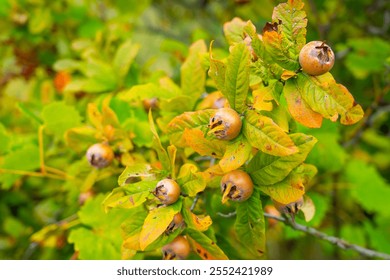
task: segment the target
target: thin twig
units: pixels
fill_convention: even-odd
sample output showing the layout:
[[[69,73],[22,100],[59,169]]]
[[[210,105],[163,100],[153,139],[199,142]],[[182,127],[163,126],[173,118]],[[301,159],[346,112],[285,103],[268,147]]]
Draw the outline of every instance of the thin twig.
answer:
[[[6,169],[0,168],[0,174],[13,174],[18,175],[35,177],[48,178],[60,180],[66,180],[66,178],[58,176],[58,175],[48,173],[42,174],[44,173],[28,171],[20,170]]]
[[[371,258],[378,258],[390,260],[390,255],[388,254],[372,250],[354,244],[348,243],[348,242],[336,237],[328,235],[315,229],[314,228],[295,223],[294,224],[289,221],[284,217],[276,216],[267,213],[263,213],[265,217],[270,218],[282,222],[288,226],[296,230],[304,232],[313,236],[320,239],[327,241],[332,244],[337,246],[342,249],[347,250],[352,250],[357,252],[366,257]]]
[[[217,215],[222,217],[224,218],[228,218],[232,217],[236,215],[236,211],[232,212],[226,214],[219,212],[217,212]]]

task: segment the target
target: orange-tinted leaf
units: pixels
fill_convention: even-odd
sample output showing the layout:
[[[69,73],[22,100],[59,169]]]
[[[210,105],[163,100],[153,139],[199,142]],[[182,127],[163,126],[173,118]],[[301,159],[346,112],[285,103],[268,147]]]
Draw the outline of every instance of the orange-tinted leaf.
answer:
[[[247,111],[243,123],[243,132],[245,136],[251,145],[259,149],[265,153],[278,156],[284,156],[292,154],[297,152],[298,150],[291,138],[270,118],[263,116],[259,114],[254,111]]]
[[[228,258],[225,254],[217,245],[217,244],[203,233],[192,229],[187,229],[187,236],[190,243],[194,249],[194,250],[202,259],[207,260],[227,260]]]
[[[210,118],[217,111],[214,109],[207,109],[209,110],[204,110],[192,112],[186,112],[176,117],[170,121],[167,128],[167,132],[172,142],[180,146],[185,146],[185,140],[183,136],[185,128],[190,128],[192,129],[197,128],[205,131],[209,122]]]
[[[321,114],[314,112],[302,97],[298,90],[294,81],[288,80],[284,87],[283,94],[286,99],[289,111],[292,117],[301,124],[311,128],[317,128],[321,127],[323,118]]]
[[[243,165],[248,159],[252,150],[252,146],[248,143],[245,137],[240,136],[227,146],[226,151],[223,157],[218,164],[222,167],[221,168],[225,173],[233,170],[237,169]]]
[[[187,145],[189,146],[195,151],[202,156],[212,156],[218,158],[222,157],[225,152],[226,146],[226,141],[215,139],[206,139],[202,130],[198,129],[191,129],[185,128],[183,136],[185,140]]]
[[[191,228],[201,232],[205,231],[209,228],[212,223],[211,217],[207,215],[205,216],[200,216],[196,215],[193,213],[187,208],[183,210],[183,214],[185,222],[187,228]]]
[[[341,116],[341,122],[344,124],[353,124],[360,120],[364,116],[360,106],[355,104],[353,96],[351,94],[344,86],[337,84],[330,72],[320,76],[310,76],[300,72],[294,82],[299,93],[312,110],[321,114],[325,118],[336,121],[339,115]]]

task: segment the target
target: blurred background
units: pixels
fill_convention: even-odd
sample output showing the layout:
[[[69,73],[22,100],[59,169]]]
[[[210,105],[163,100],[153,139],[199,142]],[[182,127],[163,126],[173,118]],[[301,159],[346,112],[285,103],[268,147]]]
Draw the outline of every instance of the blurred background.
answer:
[[[252,21],[259,32],[271,18],[273,7],[284,1],[258,0],[146,0],[142,1],[132,0],[102,1],[74,0],[45,1],[41,0],[0,0],[0,168],[32,171],[39,167],[37,130],[42,109],[48,103],[63,99],[61,87],[69,77],[57,75],[63,68],[72,69],[72,65],[58,64],[65,59],[82,60],[93,54],[105,61],[110,62],[118,46],[127,40],[139,45],[139,51],[121,88],[128,88],[166,74],[176,82],[180,80],[180,67],[188,53],[189,45],[199,39],[204,39],[207,45],[214,39],[214,47],[226,52],[229,47],[223,36],[223,24],[235,17]],[[343,238],[353,243],[390,254],[390,171],[390,29],[390,2],[385,0],[305,0],[305,9],[308,18],[307,41],[324,39],[336,52],[336,63],[331,72],[338,82],[346,86],[365,111],[365,119],[352,127],[342,127],[337,123],[325,122],[319,130],[298,128],[306,133],[314,135],[319,141],[306,162],[317,165],[319,171],[308,193],[316,205],[316,215],[309,225],[329,234]],[[71,183],[19,174],[4,174],[0,173],[0,259],[68,259],[74,257],[73,245],[67,241],[67,230],[58,226],[70,222],[79,205],[80,191]],[[281,225],[270,222],[267,229],[268,259],[361,259],[357,253],[346,251]],[[62,138],[45,136],[45,152],[49,163],[78,174],[88,167],[81,163],[80,154],[67,148]],[[84,115],[92,88],[84,88],[78,97],[78,111]],[[116,181],[116,176],[99,181],[97,189],[101,192],[108,191]],[[223,230],[232,226],[234,221],[220,217],[214,221]],[[223,248],[223,232],[218,233]],[[82,75],[76,71],[71,75]],[[48,225],[55,225],[53,230]]]

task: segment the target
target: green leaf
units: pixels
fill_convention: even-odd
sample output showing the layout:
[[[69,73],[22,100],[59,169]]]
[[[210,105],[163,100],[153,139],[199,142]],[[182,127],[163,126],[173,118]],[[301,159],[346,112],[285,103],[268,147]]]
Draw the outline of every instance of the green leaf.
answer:
[[[217,244],[203,233],[199,231],[192,229],[187,229],[186,232],[189,240],[192,245],[193,248],[195,248],[195,252],[203,259],[208,260],[227,260],[228,258],[223,251],[219,248]]]
[[[185,128],[183,135],[186,145],[190,147],[200,155],[203,156],[212,156],[218,158],[222,157],[226,150],[227,142],[222,140],[214,139],[207,139],[203,131],[199,129],[191,129]]]
[[[300,0],[290,0],[286,3],[283,3],[278,5],[274,10],[272,16],[272,22],[279,22],[280,19],[282,23],[278,27],[278,32],[281,34],[283,46],[291,46],[291,50],[293,51],[293,57],[298,58],[299,53],[301,49],[306,43],[306,29],[307,23],[306,14],[304,10],[303,11],[304,3]]]
[[[4,153],[8,150],[10,142],[10,137],[7,132],[3,124],[0,121],[0,155]]]
[[[181,166],[179,174],[177,178],[177,181],[180,186],[181,190],[181,192],[188,195],[188,196],[193,197],[198,193],[203,191],[206,187],[206,181],[199,171],[196,165],[188,163],[185,164]]]
[[[213,109],[207,109],[209,110],[204,110],[192,112],[186,112],[176,117],[168,124],[167,133],[170,138],[172,143],[178,143],[180,147],[185,143],[182,143],[183,139],[184,131],[187,128],[198,128],[205,132],[211,116],[217,111]]]
[[[265,250],[265,224],[261,200],[260,199],[260,192],[255,189],[250,198],[247,200],[238,204],[236,211],[237,213],[236,219],[234,227],[236,232],[238,236],[238,239],[242,245],[256,257],[263,257]]]
[[[147,210],[142,206],[132,210],[132,216],[126,219],[121,225],[121,230],[123,241],[122,247],[132,250],[140,250],[140,236],[143,224],[148,214]]]
[[[30,143],[26,143],[18,149],[7,154],[3,159],[0,166],[2,170],[0,174],[0,183],[4,189],[9,189],[16,180],[22,176],[18,175],[12,173],[12,171],[32,171],[40,167],[39,153],[39,149],[37,145]],[[10,170],[9,174],[6,170]]]
[[[132,87],[128,90],[122,91],[118,94],[118,96],[121,100],[129,102],[136,100],[139,100],[155,98],[172,98],[176,96],[178,96],[177,95],[153,83],[148,83],[146,84],[136,85]]]
[[[119,208],[128,209],[137,207],[145,202],[146,199],[150,196],[152,191],[156,185],[157,181],[140,181],[142,182],[135,183],[124,187],[120,187],[113,189],[111,193],[107,196],[103,202],[104,207],[106,212],[112,208]]]
[[[180,200],[175,203],[171,205],[159,207],[154,209],[150,211],[144,222],[140,235],[140,249],[143,250],[154,241],[162,234],[163,234],[170,223],[173,219],[174,215],[180,211],[182,206],[182,201]]]
[[[231,20],[232,21],[226,22],[223,26],[223,28],[224,34],[229,44],[229,45],[233,45],[237,43],[241,43],[244,39],[244,28],[247,24],[247,22],[245,22],[241,19],[236,17]]]
[[[363,111],[360,106],[356,104],[352,95],[344,86],[337,84],[330,73],[319,76],[310,76],[303,73],[299,73],[296,80],[294,80],[295,86],[302,98],[312,110],[320,114],[325,118],[336,121],[339,115],[341,115],[340,123],[347,125],[353,124],[360,120],[363,116]]]
[[[107,214],[105,214],[102,206],[104,195],[100,194],[86,203],[78,213],[82,226],[71,230],[68,240],[70,243],[74,243],[75,250],[79,252],[79,258],[82,259],[94,260],[109,259],[120,259],[121,257],[120,251],[122,239],[118,229],[123,221],[132,213],[128,210],[120,209],[114,209]]]
[[[271,185],[281,181],[295,168],[301,164],[306,158],[314,146],[317,142],[317,138],[300,133],[292,134],[290,136],[299,150],[297,153],[288,156],[280,157],[269,155],[259,151],[252,159],[247,166],[247,171],[256,185]]]
[[[129,166],[127,166],[123,172],[121,174],[118,179],[118,185],[121,186],[128,184],[128,180],[132,178],[141,177],[151,177],[155,175],[151,172],[153,170],[152,169],[150,165],[145,163],[138,163],[140,164],[136,164]]]
[[[29,17],[28,26],[29,32],[32,34],[38,34],[50,29],[52,25],[52,17],[51,12],[49,8],[38,8],[31,12],[31,13]]]
[[[131,42],[129,39],[120,45],[115,55],[113,62],[113,66],[116,73],[119,77],[123,79],[127,74],[133,61],[137,54],[140,48],[140,45],[131,43]]]
[[[227,64],[225,76],[225,91],[221,92],[225,95],[229,102],[230,106],[238,112],[241,113],[245,111],[247,106],[246,101],[247,96],[249,87],[250,63],[250,53],[245,43],[239,43],[232,47],[232,49],[227,61]]]
[[[248,142],[243,136],[240,136],[235,139],[226,147],[226,151],[223,157],[220,161],[219,164],[224,173],[237,169],[247,162],[246,161],[249,159],[250,154],[252,150],[252,146]]]
[[[287,204],[297,200],[304,195],[305,191],[305,185],[314,177],[317,172],[316,166],[306,164],[302,164],[294,169],[283,181],[276,183],[272,185],[259,185],[258,188],[263,192],[268,195],[273,199],[282,204]]]
[[[226,64],[223,62],[219,60],[214,59],[212,55],[212,42],[211,41],[209,50],[210,68],[208,74],[212,79],[215,83],[218,90],[223,93],[225,92],[225,88],[226,70]]]
[[[251,145],[266,153],[277,156],[285,156],[293,154],[297,152],[298,150],[294,143],[288,135],[270,118],[259,114],[254,111],[247,111],[245,117],[243,121],[243,132],[245,136]]]
[[[69,129],[76,127],[81,125],[81,118],[78,112],[74,107],[66,105],[64,102],[54,102],[44,108],[42,112],[42,118],[44,122],[45,128],[50,132],[54,134],[58,137],[63,137],[65,132]]]
[[[366,210],[370,212],[377,212],[386,217],[390,217],[390,210],[388,206],[388,199],[390,196],[390,186],[380,174],[375,167],[359,160],[350,160],[347,164],[345,171],[345,179],[347,183],[349,183],[352,197]]]
[[[97,139],[96,138],[96,131],[95,129],[91,127],[86,126],[84,127],[78,127],[72,128],[66,131],[65,134],[65,141],[68,147],[79,153],[84,152],[86,148],[96,143]]]
[[[152,111],[149,111],[149,123],[153,136],[153,147],[156,151],[159,159],[160,160],[164,170],[170,170],[171,166],[169,157],[167,152],[163,146],[162,147],[161,141],[156,129],[152,114]]]
[[[192,104],[198,99],[205,90],[206,72],[202,65],[201,59],[201,55],[207,53],[207,46],[203,40],[200,40],[193,43],[190,48],[188,56],[184,62],[181,67],[181,85],[182,91],[185,96],[191,97]]]

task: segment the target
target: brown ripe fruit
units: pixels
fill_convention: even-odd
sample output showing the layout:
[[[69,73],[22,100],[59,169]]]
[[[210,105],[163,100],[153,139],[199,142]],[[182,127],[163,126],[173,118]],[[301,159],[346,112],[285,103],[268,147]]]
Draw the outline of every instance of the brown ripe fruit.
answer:
[[[189,243],[185,237],[179,235],[170,243],[166,245],[162,248],[163,258],[165,260],[183,260],[187,258],[190,253],[191,249]]]
[[[144,99],[142,102],[144,108],[147,113],[150,110],[154,110],[158,108],[159,104],[158,99],[156,98],[151,98],[147,99]]]
[[[209,125],[210,131],[208,132],[214,134],[216,138],[223,140],[231,140],[237,137],[241,131],[242,123],[240,116],[236,111],[230,108],[221,108],[210,118]]]
[[[303,71],[310,75],[316,76],[324,74],[329,71],[330,71],[333,66],[335,61],[335,57],[334,53],[330,47],[324,42],[320,41],[311,41],[304,46],[301,50],[299,56],[299,62],[301,66]]]
[[[239,202],[247,200],[251,196],[253,192],[253,184],[252,180],[249,175],[249,174],[241,170],[234,170],[224,175],[221,180],[221,185],[220,183],[222,194],[223,192],[222,199],[222,203],[225,203],[229,199],[233,201],[237,201]]]
[[[114,153],[112,149],[109,145],[102,143],[98,143],[89,147],[86,153],[86,155],[87,159],[91,166],[98,168],[102,168],[106,167],[111,164],[114,158]]]
[[[170,234],[177,229],[183,226],[184,224],[184,220],[182,215],[179,211],[178,213],[176,213],[171,222],[168,226],[166,230],[164,231],[168,234]]]
[[[264,212],[274,216],[276,217],[280,217],[281,216],[280,212],[276,209],[274,205],[266,205],[264,208]],[[278,222],[277,220],[270,218],[268,218],[268,224],[270,227],[274,227]]]
[[[168,178],[162,180],[158,182],[153,192],[152,192],[154,196],[156,196],[163,204],[168,205],[175,203],[178,199],[180,195],[180,188],[176,181]]]

